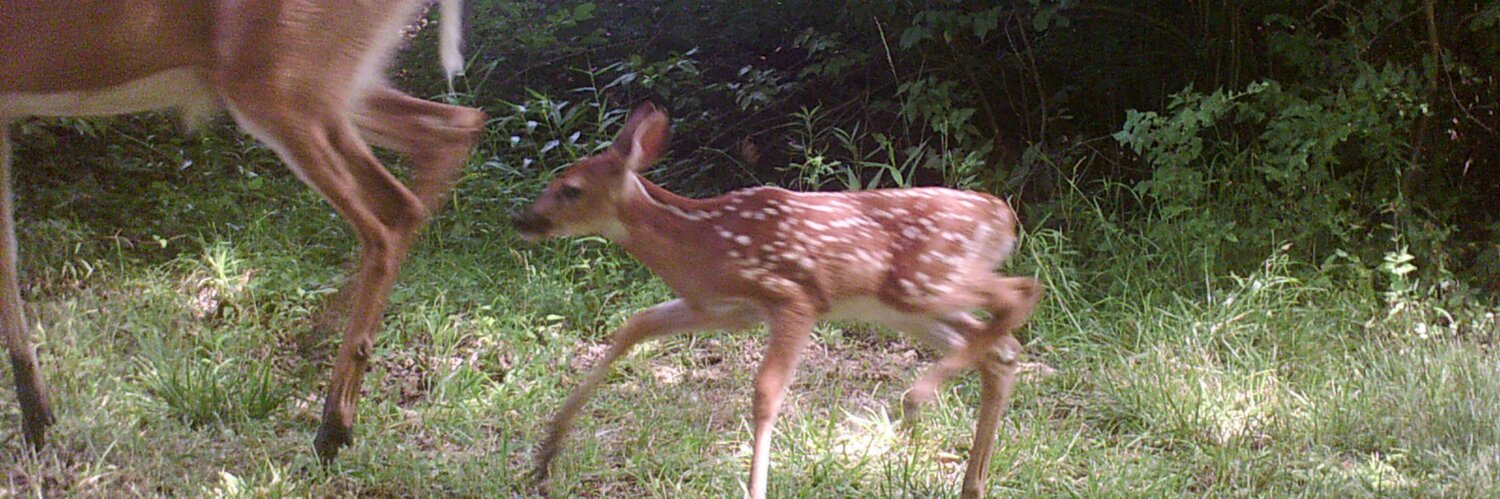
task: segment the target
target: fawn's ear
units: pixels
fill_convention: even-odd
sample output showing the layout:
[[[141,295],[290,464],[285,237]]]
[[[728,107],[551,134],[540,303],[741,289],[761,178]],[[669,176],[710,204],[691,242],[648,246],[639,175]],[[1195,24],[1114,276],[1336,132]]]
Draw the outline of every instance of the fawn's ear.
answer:
[[[612,145],[625,159],[623,166],[628,171],[640,171],[654,164],[666,149],[669,135],[669,120],[665,111],[652,102],[645,102],[634,109],[627,118],[625,126]]]

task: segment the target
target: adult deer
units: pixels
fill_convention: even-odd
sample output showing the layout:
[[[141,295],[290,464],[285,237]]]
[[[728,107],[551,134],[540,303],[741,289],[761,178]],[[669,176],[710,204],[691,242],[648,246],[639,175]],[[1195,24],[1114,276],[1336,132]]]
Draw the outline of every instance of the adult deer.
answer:
[[[10,185],[9,122],[18,117],[108,115],[176,108],[190,125],[226,109],[242,129],[270,146],[300,179],[322,195],[356,232],[361,246],[360,263],[341,294],[351,299],[314,448],[323,460],[333,460],[341,446],[350,444],[360,387],[389,291],[415,233],[439,205],[459,173],[487,117],[479,110],[435,103],[405,95],[389,85],[382,75],[402,38],[402,28],[426,5],[426,0],[4,0],[0,7],[0,170],[0,324],[11,357],[26,438],[36,449],[42,447],[52,416],[23,313],[18,285],[15,225]],[[459,70],[459,0],[443,0],[441,56],[450,78]],[[366,141],[410,156],[414,175],[409,189],[374,158]]]
[[[1018,220],[1006,203],[990,195],[937,188],[883,190],[843,193],[797,193],[775,188],[753,188],[702,201],[679,197],[646,180],[638,172],[654,163],[666,148],[669,118],[655,105],[645,104],[634,110],[611,148],[568,167],[514,223],[527,238],[596,234],[617,242],[667,283],[680,298],[638,312],[613,334],[611,347],[553,418],[538,455],[536,477],[543,480],[579,409],[604,380],[611,364],[644,339],[708,329],[740,330],[761,322],[769,324],[770,339],[754,383],[753,416],[754,444],[748,491],[751,498],[765,498],[772,428],[799,357],[818,319],[868,320],[908,332],[948,353],[909,390],[905,403],[908,414],[932,399],[938,386],[964,368],[977,367],[981,376],[981,406],[962,494],[973,498],[981,494],[998,424],[1014,385],[1021,345],[1011,334],[1028,318],[1040,296],[1041,287],[1034,279],[1001,277],[993,271],[1015,246]],[[993,317],[984,323],[969,314],[979,308]]]

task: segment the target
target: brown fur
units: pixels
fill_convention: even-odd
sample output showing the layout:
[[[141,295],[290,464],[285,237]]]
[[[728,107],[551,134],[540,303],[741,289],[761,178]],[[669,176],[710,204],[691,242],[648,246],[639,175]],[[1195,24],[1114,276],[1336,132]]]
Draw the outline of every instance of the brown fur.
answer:
[[[667,117],[650,104],[635,109],[611,150],[576,163],[557,178],[516,223],[531,238],[600,233],[618,243],[665,281],[680,298],[637,313],[613,335],[611,348],[555,416],[538,456],[537,477],[544,478],[575,415],[607,374],[609,366],[641,340],[702,329],[741,329],[760,322],[770,326],[769,344],[756,378],[752,409],[754,448],[748,491],[753,499],[765,497],[771,433],[784,393],[816,321],[833,318],[878,322],[911,333],[949,352],[908,392],[908,412],[933,398],[936,387],[965,368],[979,367],[983,386],[980,415],[963,495],[981,495],[998,422],[1013,387],[1021,346],[1011,334],[1026,321],[1040,296],[1041,286],[1031,278],[1005,278],[993,272],[1014,247],[1019,222],[1007,203],[986,194],[934,188],[832,193],[800,193],[772,188],[749,189],[698,201],[674,195],[638,175],[666,148]],[[993,314],[987,324],[968,314],[977,308]]]
[[[438,206],[458,174],[486,118],[479,110],[435,103],[407,96],[388,85],[382,74],[401,39],[399,28],[422,8],[424,0],[7,0],[0,14],[0,128],[19,116],[105,115],[177,107],[191,122],[220,110],[228,110],[243,129],[270,145],[304,182],[320,193],[356,229],[362,248],[359,266],[343,293],[351,302],[315,448],[328,461],[350,440],[360,388],[387,295],[416,232]],[[0,304],[4,338],[12,356],[28,440],[40,449],[50,417],[45,390],[29,341],[17,291],[14,237],[0,241],[0,280],[6,294]],[[396,180],[372,155],[365,141],[411,156],[416,179],[410,187]],[[6,201],[0,223],[8,235],[15,228],[10,206],[8,138],[0,134],[6,154],[0,182],[4,182]]]

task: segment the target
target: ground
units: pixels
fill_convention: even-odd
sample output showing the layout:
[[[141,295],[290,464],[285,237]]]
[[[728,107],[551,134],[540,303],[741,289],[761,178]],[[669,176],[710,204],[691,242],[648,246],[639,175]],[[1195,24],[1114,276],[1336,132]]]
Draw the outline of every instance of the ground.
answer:
[[[121,182],[137,170],[109,170],[56,183],[34,169],[20,172],[24,297],[58,416],[47,448],[32,456],[19,439],[19,414],[8,375],[0,402],[0,496],[529,496],[538,493],[524,480],[544,423],[602,350],[609,331],[633,311],[669,297],[665,289],[619,250],[594,239],[525,244],[506,226],[505,215],[536,186],[479,166],[419,246],[393,295],[361,405],[354,443],[331,468],[318,465],[311,446],[334,340],[311,320],[339,283],[354,240],[326,207],[257,148],[235,142],[210,147],[245,147],[240,155],[204,156],[187,172],[167,181]],[[1029,360],[1052,367],[1026,373],[1003,424],[989,484],[993,495],[1159,496],[1164,495],[1492,495],[1500,491],[1500,365],[1491,345],[1500,334],[1491,316],[1443,319],[1422,302],[1399,308],[1374,293],[1331,284],[1273,254],[1254,272],[1206,276],[1211,285],[1179,289],[1155,285],[1151,274],[1103,273],[1059,233],[1036,232],[1026,239],[1010,272],[1038,276],[1049,292],[1023,336]],[[935,354],[894,333],[850,324],[822,325],[790,394],[773,448],[771,494],[776,497],[956,496],[969,441],[978,388],[973,375],[957,380],[915,421],[900,421],[900,396]],[[619,364],[566,443],[549,490],[554,497],[722,497],[739,495],[748,469],[750,380],[765,334],[758,330],[735,334],[702,334],[647,344]]]

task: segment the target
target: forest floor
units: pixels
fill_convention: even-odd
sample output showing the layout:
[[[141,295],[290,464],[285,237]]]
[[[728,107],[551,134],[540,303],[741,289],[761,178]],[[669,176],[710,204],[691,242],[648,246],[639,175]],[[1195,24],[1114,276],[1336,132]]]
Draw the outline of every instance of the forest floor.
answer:
[[[525,244],[507,227],[507,215],[538,185],[480,167],[427,232],[397,284],[368,376],[353,444],[331,468],[319,466],[311,445],[337,339],[312,327],[312,317],[339,284],[355,240],[328,208],[261,150],[228,141],[229,154],[186,154],[199,162],[165,174],[130,166],[86,167],[81,177],[50,180],[18,160],[24,298],[58,418],[46,450],[25,452],[8,371],[0,401],[0,496],[529,496],[537,493],[525,479],[545,421],[600,353],[609,331],[635,310],[670,297],[664,286],[616,247],[592,239]],[[1494,496],[1500,486],[1500,374],[1494,317],[1442,321],[1432,304],[1326,283],[1315,271],[1271,256],[1253,273],[1205,272],[1200,286],[1153,285],[1182,279],[1098,268],[1057,235],[1028,239],[1011,270],[1041,278],[1049,292],[1022,336],[1029,360],[1052,368],[1024,373],[990,464],[992,496],[1413,495]],[[773,446],[772,497],[943,497],[956,495],[970,441],[979,383],[970,374],[949,385],[916,422],[900,420],[900,396],[936,354],[893,332],[849,324],[821,325],[789,394]],[[645,344],[625,360],[581,415],[548,489],[556,497],[724,497],[740,495],[748,471],[750,379],[761,354],[764,332],[706,333]]]

